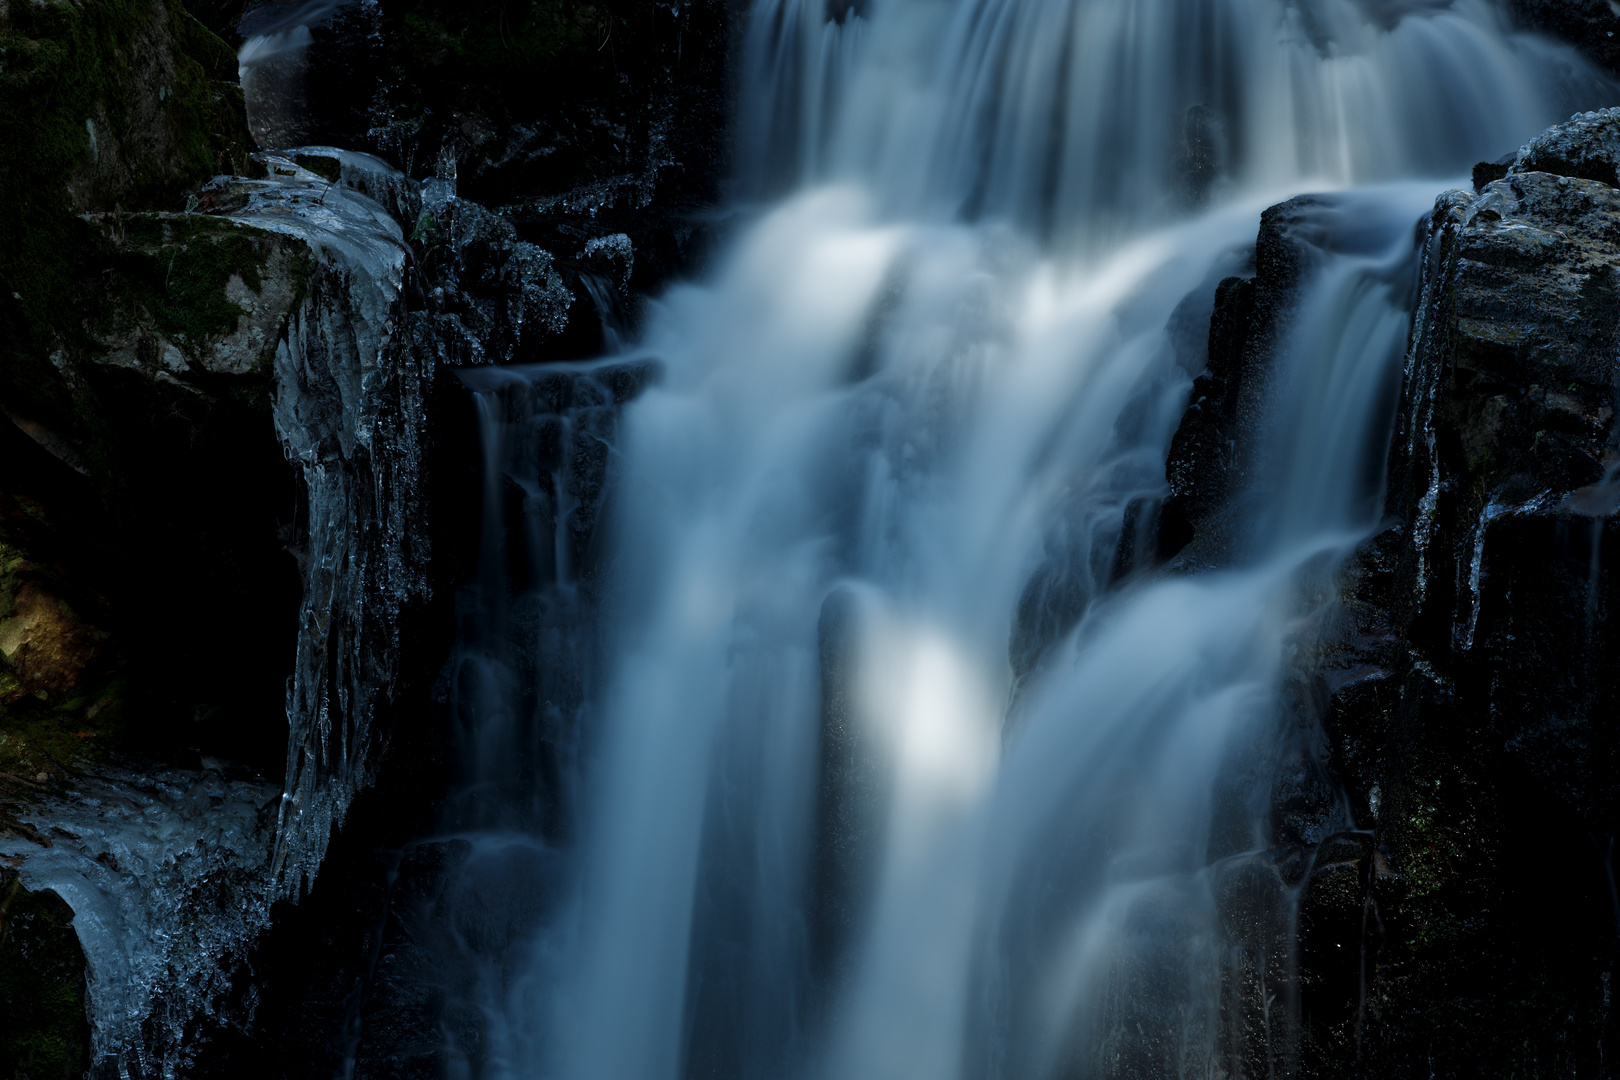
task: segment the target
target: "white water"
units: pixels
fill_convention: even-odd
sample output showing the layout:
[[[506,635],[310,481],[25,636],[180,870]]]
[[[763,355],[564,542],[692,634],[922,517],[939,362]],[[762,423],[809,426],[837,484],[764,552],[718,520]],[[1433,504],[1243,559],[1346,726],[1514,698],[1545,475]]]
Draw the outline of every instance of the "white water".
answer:
[[[575,822],[543,926],[486,992],[485,1075],[604,1080],[734,1077],[921,1078],[1260,1075],[1270,1063],[1234,1059],[1222,1039],[1221,972],[1233,953],[1216,911],[1223,875],[1268,849],[1267,788],[1286,654],[1308,632],[1333,568],[1377,519],[1378,473],[1408,321],[1414,224],[1449,176],[1514,148],[1599,86],[1556,47],[1510,33],[1490,4],[1376,0],[881,0],[829,23],[819,0],[758,0],[744,83],[740,183],[761,204],[709,281],[666,295],[634,354],[663,360],[665,379],[626,410],[619,436],[600,679],[579,756],[558,788]],[[1162,497],[1165,456],[1198,368],[1215,282],[1244,268],[1261,208],[1292,193],[1357,185],[1315,214],[1319,258],[1297,303],[1271,388],[1251,533],[1231,570],[1180,579],[1120,573],[1117,551],[1128,507]],[[1260,969],[1285,983],[1291,958],[1266,955]]]

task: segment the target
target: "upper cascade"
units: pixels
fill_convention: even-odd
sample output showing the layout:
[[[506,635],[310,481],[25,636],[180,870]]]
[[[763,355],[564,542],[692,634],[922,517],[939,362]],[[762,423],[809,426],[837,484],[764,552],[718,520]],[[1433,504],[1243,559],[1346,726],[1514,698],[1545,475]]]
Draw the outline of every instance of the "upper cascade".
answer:
[[[1456,175],[1479,159],[1495,159],[1567,110],[1566,94],[1588,100],[1603,78],[1572,54],[1540,38],[1512,31],[1503,13],[1486,0],[1068,0],[967,0],[954,6],[917,0],[879,0],[869,11],[829,12],[819,0],[763,0],[755,16],[742,154],[744,182],[760,192],[832,180],[871,184],[889,208],[944,218],[997,219],[1086,246],[1245,192],[1341,186],[1405,177]]]

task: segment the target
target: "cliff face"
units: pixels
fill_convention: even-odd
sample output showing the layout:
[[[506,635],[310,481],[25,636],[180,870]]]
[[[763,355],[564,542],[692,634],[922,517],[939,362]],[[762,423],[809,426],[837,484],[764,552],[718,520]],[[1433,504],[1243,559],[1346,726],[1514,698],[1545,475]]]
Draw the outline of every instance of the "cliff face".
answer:
[[[267,1],[211,5],[204,14],[224,37],[244,46],[244,82],[260,116],[275,116],[274,129],[258,132],[266,145],[328,144],[378,154],[415,178],[435,178],[461,198],[498,212],[520,240],[548,251],[571,294],[566,331],[524,354],[526,360],[599,353],[600,271],[585,245],[602,236],[623,234],[635,252],[619,299],[633,318],[636,299],[693,265],[706,248],[726,157],[731,9],[725,0],[670,5],[647,0],[555,0],[523,5],[356,0],[324,5]],[[296,39],[310,44],[292,53],[279,51]]]
[[[401,224],[385,209],[400,175],[378,161],[339,153],[331,179],[269,154],[265,179],[219,177],[189,194],[194,211],[81,215],[105,268],[93,282],[104,291],[77,341],[63,345],[53,362],[68,386],[114,386],[121,393],[75,401],[87,429],[105,433],[90,449],[22,419],[16,425],[53,454],[31,497],[13,497],[39,526],[21,530],[0,637],[5,641],[8,751],[3,852],[29,890],[50,889],[71,905],[86,967],[94,1067],[143,1074],[180,1068],[194,1055],[199,1021],[227,997],[247,949],[270,921],[272,903],[307,891],[333,831],[382,758],[378,716],[396,688],[402,621],[427,595],[421,490],[428,376],[412,359],[402,315],[405,249]],[[80,600],[72,591],[84,568],[107,571],[103,548],[53,547],[50,514],[64,496],[55,482],[75,473],[98,499],[70,509],[135,546],[230,504],[229,485],[241,486],[248,535],[185,536],[141,571],[204,578],[131,613],[126,592]],[[206,454],[237,438],[258,454],[264,487],[245,456],[201,463],[222,491],[187,489],[138,436],[156,429]],[[251,564],[258,544],[276,544],[295,576],[268,628],[229,601],[265,570]],[[173,681],[177,695],[229,685],[239,696],[188,716],[149,688]],[[144,639],[131,615],[178,628],[173,643]],[[215,573],[226,578],[223,597],[186,603]],[[218,662],[217,672],[192,672],[186,646]],[[287,494],[281,523],[262,502],[279,489]],[[274,684],[240,685],[257,666],[276,673]],[[266,659],[239,654],[258,635],[269,639]],[[149,502],[129,499],[135,482],[163,495]]]
[[[164,711],[202,718],[237,695],[245,702],[279,680],[251,663],[232,688],[219,675],[224,641],[197,633],[177,612],[229,623],[232,609],[270,621],[296,583],[276,541],[276,511],[229,482],[270,472],[269,492],[291,497],[263,403],[270,382],[262,336],[280,301],[257,292],[271,252],[256,241],[198,218],[166,224],[145,212],[183,210],[186,187],[223,170],[248,169],[247,136],[229,51],[178,5],[109,3],[29,4],[0,8],[0,135],[6,146],[0,181],[10,203],[0,232],[0,405],[7,419],[6,534],[34,594],[52,613],[4,652],[17,685],[0,691],[0,710],[58,711],[71,698],[82,698],[73,723],[89,724],[88,708],[106,695],[80,681],[118,668],[148,718]],[[81,644],[57,651],[40,634],[72,637]],[[70,670],[47,673],[53,649]],[[266,704],[255,727],[277,711]],[[216,345],[233,357],[215,362]],[[173,741],[197,743],[189,730]]]
[[[1620,434],[1615,414],[1620,375],[1620,188],[1620,114],[1597,113],[1550,130],[1521,150],[1502,178],[1441,196],[1420,237],[1422,272],[1388,465],[1385,522],[1341,573],[1339,598],[1301,636],[1285,695],[1291,735],[1272,782],[1272,853],[1222,905],[1235,954],[1262,956],[1290,1019],[1265,1016],[1235,968],[1227,1004],[1237,1058],[1304,1076],[1425,1076],[1442,1060],[1448,1075],[1596,1074],[1616,1031],[1610,1001],[1620,909],[1612,856],[1620,818],[1615,724],[1613,516],[1620,504]],[[1253,277],[1222,284],[1209,336],[1209,363],[1172,447],[1161,549],[1174,571],[1222,564],[1243,508],[1247,459],[1261,430],[1256,406],[1308,247],[1296,227],[1314,201],[1304,197],[1264,214]],[[1321,823],[1345,818],[1325,840]]]
[[[1368,928],[1357,944],[1365,966],[1365,992],[1309,1019],[1323,1046],[1357,1051],[1362,1070],[1410,1073],[1432,1052],[1460,1069],[1593,1072],[1615,1034],[1609,995],[1620,906],[1613,877],[1613,842],[1620,825],[1616,756],[1612,548],[1620,433],[1615,424],[1620,265],[1620,193],[1615,186],[1617,117],[1603,112],[1551,130],[1522,149],[1507,175],[1476,192],[1441,195],[1429,227],[1425,272],[1390,465],[1388,524],[1350,568],[1344,622],[1316,684],[1335,771],[1376,843],[1377,865],[1365,869],[1356,905]],[[1306,936],[1306,955],[1326,949]]]
[[[0,475],[0,837],[9,889],[29,911],[53,893],[68,902],[82,955],[49,990],[88,1003],[91,1028],[7,1030],[0,1070],[119,1069],[136,1075],[173,1071],[193,1055],[200,1018],[219,1007],[277,898],[307,891],[331,832],[382,757],[373,721],[394,690],[401,621],[426,595],[420,496],[427,380],[412,363],[402,319],[406,223],[396,220],[400,174],[360,155],[311,156],[329,177],[284,158],[250,158],[240,95],[233,52],[179,7],[108,3],[0,8],[8,152],[0,178],[11,202],[0,265],[9,296],[0,307],[0,401],[6,469]],[[22,963],[37,946],[16,923],[0,935],[0,963]]]
[[[286,641],[298,580],[277,539],[277,518],[294,494],[266,409],[273,327],[296,285],[295,257],[266,237],[181,214],[189,186],[217,173],[252,168],[232,52],[175,3],[108,3],[0,5],[0,186],[9,208],[0,225],[0,663],[0,834],[5,834],[5,881],[0,883],[0,967],[4,967],[0,1071],[36,1075],[83,1070],[93,1055],[84,1010],[86,964],[68,922],[73,910],[39,888],[20,852],[88,865],[112,880],[140,873],[116,844],[96,844],[47,811],[86,776],[132,749],[157,766],[197,770],[203,753],[250,761],[279,758],[284,728],[277,701],[285,667],[258,648],[269,637]],[[122,994],[110,970],[91,964],[88,996]]]

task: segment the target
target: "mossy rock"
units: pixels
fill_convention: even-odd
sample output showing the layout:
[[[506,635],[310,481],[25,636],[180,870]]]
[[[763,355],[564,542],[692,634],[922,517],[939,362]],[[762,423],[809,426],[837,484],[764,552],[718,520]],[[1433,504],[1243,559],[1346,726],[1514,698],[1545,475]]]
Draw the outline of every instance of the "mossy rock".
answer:
[[[72,926],[73,912],[61,898],[51,891],[28,892],[15,872],[0,866],[0,1078],[7,1080],[71,1080],[82,1075],[89,1064],[90,1030],[85,1007],[85,959]]]
[[[73,409],[70,393],[50,359],[82,337],[80,305],[95,252],[94,236],[76,215],[104,209],[179,208],[184,188],[217,173],[243,172],[251,166],[244,108],[227,46],[188,14],[178,0],[89,0],[9,5],[0,16],[0,174],[0,196],[8,210],[0,219],[0,398],[10,410],[46,424],[60,424]]]
[[[99,215],[95,220],[99,242],[94,262],[101,287],[96,298],[87,299],[87,362],[142,369],[150,377],[229,375],[267,377],[275,348],[290,315],[306,293],[313,264],[308,246],[299,239],[202,214]]]
[[[0,800],[9,795],[26,798],[101,758],[118,742],[128,689],[111,636],[97,625],[105,603],[70,578],[50,555],[56,541],[44,507],[27,498],[0,492]],[[16,823],[0,805],[0,830]]]

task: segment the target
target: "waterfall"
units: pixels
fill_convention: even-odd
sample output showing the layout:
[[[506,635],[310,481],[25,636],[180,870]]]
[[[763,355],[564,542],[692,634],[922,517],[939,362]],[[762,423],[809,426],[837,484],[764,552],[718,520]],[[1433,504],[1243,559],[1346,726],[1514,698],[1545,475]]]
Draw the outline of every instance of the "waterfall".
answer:
[[[1275,1076],[1290,1054],[1292,860],[1357,824],[1335,805],[1287,850],[1273,834],[1271,782],[1287,743],[1285,683],[1332,604],[1334,569],[1378,521],[1382,462],[1411,318],[1415,225],[1447,178],[1505,152],[1604,88],[1569,53],[1512,30],[1484,0],[879,0],[853,6],[755,0],[744,64],[737,191],[747,219],[706,281],[676,287],[658,302],[639,341],[597,365],[473,373],[489,468],[483,577],[469,594],[456,685],[465,774],[446,826],[473,843],[456,899],[459,950],[474,972],[456,991],[481,1033],[450,1036],[457,1074],[566,1080],[675,1080],[679,1077],[969,1078]],[[1218,282],[1251,274],[1255,224],[1263,207],[1303,191],[1332,192],[1301,208],[1295,234],[1307,256],[1261,394],[1242,514],[1219,566],[1159,568],[1142,534],[1166,493],[1165,460],[1197,374]],[[1268,934],[1245,939],[1230,923],[1242,903],[1271,910]],[[1264,1036],[1258,1050],[1232,1029],[1244,1009]]]

